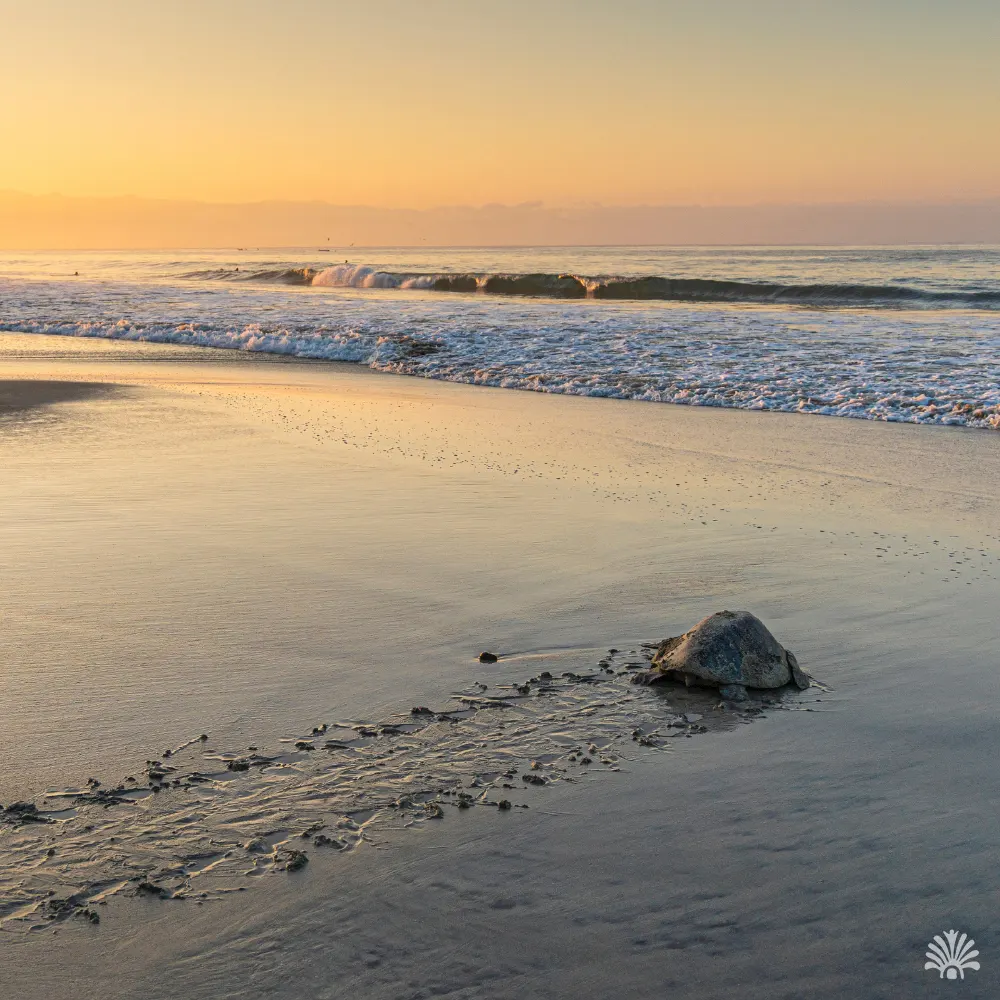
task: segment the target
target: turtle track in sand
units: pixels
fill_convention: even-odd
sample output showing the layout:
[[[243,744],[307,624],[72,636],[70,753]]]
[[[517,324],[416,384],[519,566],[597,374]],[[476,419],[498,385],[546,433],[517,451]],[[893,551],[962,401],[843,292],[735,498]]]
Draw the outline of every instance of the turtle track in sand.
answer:
[[[778,697],[757,701],[737,712],[719,708],[717,695],[671,686],[647,689],[630,683],[635,672],[648,667],[651,646],[641,653],[610,651],[590,673],[541,673],[522,682],[489,687],[480,683],[454,694],[442,709],[419,706],[380,722],[343,721],[279,740],[276,752],[218,750],[207,736],[196,737],[148,762],[145,769],[111,786],[92,778],[86,787],[51,791],[34,803],[15,803],[0,811],[0,928],[40,929],[72,916],[99,923],[101,906],[121,892],[200,903],[249,888],[271,873],[304,868],[311,852],[349,854],[364,843],[379,846],[390,832],[436,822],[455,811],[484,806],[503,811],[530,808],[552,783],[582,781],[648,753],[669,750],[673,740],[745,723],[782,704]]]

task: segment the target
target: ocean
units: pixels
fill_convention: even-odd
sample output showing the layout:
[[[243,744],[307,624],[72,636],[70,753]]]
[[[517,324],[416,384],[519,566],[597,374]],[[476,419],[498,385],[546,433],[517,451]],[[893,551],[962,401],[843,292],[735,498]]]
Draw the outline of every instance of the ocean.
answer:
[[[860,248],[372,248],[241,249],[226,251],[29,252],[0,254],[0,330],[194,345],[359,363],[376,370],[513,389],[760,410],[791,411],[878,420],[1000,429],[1000,247],[924,247]]]

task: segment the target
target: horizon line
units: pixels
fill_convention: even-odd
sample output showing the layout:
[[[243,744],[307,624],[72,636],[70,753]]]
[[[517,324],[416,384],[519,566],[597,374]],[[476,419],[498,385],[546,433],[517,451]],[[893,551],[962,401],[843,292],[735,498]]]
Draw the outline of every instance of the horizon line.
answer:
[[[227,244],[210,245],[134,246],[99,246],[0,247],[0,255],[10,253],[86,253],[197,252],[213,251],[256,252],[301,251],[328,252],[334,250],[374,251],[385,250],[603,250],[640,248],[680,250],[719,249],[740,250],[763,249],[855,249],[859,250],[941,248],[1000,249],[1000,242],[982,241],[921,241],[888,243],[884,242],[805,242],[760,242],[746,243],[702,242],[667,243],[663,242],[561,243],[423,243],[419,244],[391,243],[345,246],[332,244],[328,247],[318,247],[314,244],[280,244],[243,247]]]
[[[130,194],[66,194],[56,191],[38,193],[9,188],[0,189],[0,197],[12,196],[27,199],[55,199],[81,201],[132,201],[227,207],[275,205],[320,206],[331,208],[388,212],[429,212],[454,210],[479,211],[487,209],[561,211],[577,211],[649,209],[724,210],[766,208],[813,208],[876,207],[899,208],[952,208],[992,205],[1000,206],[1000,194],[967,198],[898,200],[885,198],[801,201],[759,201],[707,203],[699,202],[661,202],[645,201],[625,203],[584,202],[550,203],[540,200],[515,202],[445,203],[422,207],[336,202],[323,199],[265,198],[237,200],[218,200]]]

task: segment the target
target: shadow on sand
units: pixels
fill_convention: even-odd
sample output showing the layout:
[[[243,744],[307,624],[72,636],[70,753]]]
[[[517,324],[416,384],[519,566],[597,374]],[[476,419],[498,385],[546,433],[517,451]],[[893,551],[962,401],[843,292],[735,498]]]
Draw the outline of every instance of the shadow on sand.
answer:
[[[58,403],[111,397],[117,393],[119,387],[112,384],[68,381],[32,380],[0,380],[0,417],[8,414],[26,411]]]

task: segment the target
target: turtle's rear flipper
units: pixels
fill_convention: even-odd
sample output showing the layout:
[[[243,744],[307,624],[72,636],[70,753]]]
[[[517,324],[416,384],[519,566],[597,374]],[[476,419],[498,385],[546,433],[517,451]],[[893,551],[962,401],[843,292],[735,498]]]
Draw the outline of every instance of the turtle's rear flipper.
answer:
[[[746,688],[740,684],[732,684],[728,685],[722,685],[719,689],[721,697],[726,701],[735,702],[741,702],[749,700]]]
[[[787,661],[791,672],[793,682],[800,690],[804,690],[810,687],[812,683],[812,678],[800,668],[796,658],[791,651],[786,650]]]

